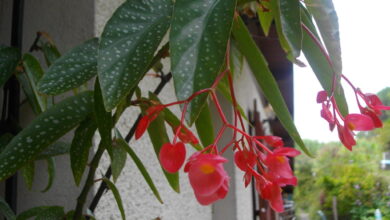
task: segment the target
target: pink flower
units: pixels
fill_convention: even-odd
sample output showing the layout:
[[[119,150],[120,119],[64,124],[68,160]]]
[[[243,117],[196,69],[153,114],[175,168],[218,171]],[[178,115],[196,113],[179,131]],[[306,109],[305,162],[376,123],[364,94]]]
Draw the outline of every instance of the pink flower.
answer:
[[[209,154],[194,153],[189,159],[185,166],[184,171],[188,173],[190,183],[194,191],[196,197],[199,203],[203,205],[208,205],[220,199],[222,199],[226,196],[229,187],[228,182],[229,178],[226,172],[223,167],[223,163],[228,162],[225,158],[219,155],[207,153]]]
[[[337,126],[338,132],[339,137],[344,146],[349,150],[352,151],[352,147],[357,144],[356,143],[353,132],[354,130],[359,131],[368,131],[374,129],[375,127],[373,120],[369,116],[362,114],[350,114],[345,117],[344,122],[344,126],[340,125]]]
[[[317,93],[317,97],[316,99],[317,103],[322,103],[326,101],[328,97],[327,92],[325,91],[320,91]]]
[[[285,146],[284,145],[284,143],[281,137],[277,136],[256,136],[256,139],[260,139],[263,140],[269,145],[276,148],[279,147]]]
[[[284,210],[282,195],[282,191],[280,187],[276,183],[269,181],[265,180],[261,181],[257,180],[259,181],[256,181],[256,189],[261,195],[264,199],[268,200],[273,210],[274,210],[278,212],[283,212]]]
[[[350,129],[343,127],[345,126],[338,125],[337,127],[339,138],[342,143],[348,150],[352,151],[352,147],[357,144],[356,143],[355,139],[354,139],[352,131]]]
[[[390,106],[384,106],[382,102],[377,95],[368,93],[363,96],[366,98],[364,98],[368,107],[372,108],[377,114],[381,114],[380,110],[390,110]]]
[[[186,150],[184,145],[182,142],[178,142],[175,144],[167,143],[163,145],[160,151],[159,156],[160,162],[162,166],[166,171],[170,173],[174,173],[178,171],[182,166],[185,160]]]
[[[160,105],[150,106],[146,111],[146,114],[141,118],[140,122],[139,122],[135,132],[135,139],[138,140],[144,133],[149,126],[152,121],[156,119],[158,115],[165,107],[166,106]]]
[[[335,119],[333,115],[329,109],[328,106],[323,103],[322,106],[322,108],[320,113],[322,118],[324,118],[329,124],[329,128],[332,132],[335,126]]]
[[[238,168],[245,172],[248,170],[248,167],[252,168],[256,163],[257,156],[253,153],[245,149],[244,150],[240,150],[235,153],[234,156],[234,161]]]
[[[294,157],[300,154],[300,152],[294,148],[282,147],[283,148],[278,148],[274,150],[272,154],[268,154],[265,158],[264,162],[268,168],[268,170],[269,170],[267,174],[271,180],[272,179],[275,182],[280,186],[291,185],[296,185],[297,183],[296,177],[294,175],[290,166],[288,157],[286,156],[293,157]]]
[[[178,138],[184,143],[189,143],[195,145],[199,144],[199,142],[195,135],[188,129],[186,127],[182,126],[180,130],[180,132],[178,132]],[[172,127],[173,131],[174,131],[176,135],[176,133],[179,128],[179,126],[175,126],[177,127]]]

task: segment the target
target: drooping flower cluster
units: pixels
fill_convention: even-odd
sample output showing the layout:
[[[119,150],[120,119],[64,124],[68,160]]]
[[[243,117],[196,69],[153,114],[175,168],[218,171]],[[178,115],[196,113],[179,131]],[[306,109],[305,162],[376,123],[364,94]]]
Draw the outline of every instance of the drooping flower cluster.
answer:
[[[343,116],[339,108],[333,95],[335,91],[332,91],[332,95],[329,96],[326,91],[320,91],[317,95],[317,103],[322,104],[321,115],[329,124],[329,128],[332,132],[336,126],[337,128],[339,139],[348,150],[352,150],[352,148],[356,143],[354,136],[354,131],[368,131],[382,127],[382,122],[379,117],[382,110],[390,110],[390,106],[384,106],[379,97],[374,94],[365,94],[359,89],[354,86],[343,74],[342,77],[351,87],[355,93],[356,101],[360,111],[360,113],[353,113]],[[365,105],[361,105],[363,101]]]
[[[289,185],[296,185],[297,181],[290,166],[289,157],[294,157],[300,154],[299,151],[289,147],[285,147],[281,138],[276,136],[251,136],[246,132],[242,117],[238,110],[233,89],[231,75],[230,71],[224,71],[217,79],[211,88],[199,91],[195,93],[186,100],[176,102],[167,104],[151,103],[151,105],[145,112],[138,125],[135,133],[137,139],[141,137],[152,121],[156,119],[159,113],[169,106],[183,104],[183,109],[180,123],[167,122],[174,133],[173,141],[162,146],[159,153],[159,160],[164,170],[170,173],[178,172],[184,164],[184,172],[188,174],[190,184],[199,203],[203,205],[208,205],[218,200],[225,198],[229,190],[229,177],[223,166],[228,160],[222,155],[229,149],[234,150],[234,162],[238,168],[244,172],[244,183],[247,187],[254,178],[255,188],[262,197],[270,202],[271,207],[276,211],[281,212],[283,211],[282,187]],[[197,96],[204,93],[209,93],[211,100],[215,105],[223,124],[218,134],[213,143],[190,156],[185,164],[186,154],[185,144],[189,144],[193,146],[199,146],[199,142],[195,135],[184,125],[184,118],[187,107],[191,100]],[[228,122],[220,105],[214,90],[218,82],[227,72],[235,115],[233,123]],[[233,129],[233,136],[229,143],[223,147],[219,145],[219,141],[226,129]]]

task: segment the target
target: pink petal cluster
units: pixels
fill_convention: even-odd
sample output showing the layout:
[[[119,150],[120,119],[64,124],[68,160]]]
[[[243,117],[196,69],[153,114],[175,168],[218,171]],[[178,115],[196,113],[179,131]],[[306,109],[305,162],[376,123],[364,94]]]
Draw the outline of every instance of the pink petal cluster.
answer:
[[[270,146],[275,147],[274,151],[261,151],[256,148],[250,148],[249,150],[244,147],[243,149],[238,148],[234,155],[235,163],[239,169],[245,172],[244,177],[245,186],[248,186],[254,176],[256,189],[261,196],[268,201],[273,209],[278,212],[283,212],[284,210],[281,187],[288,185],[297,185],[297,179],[294,175],[289,162],[289,157],[299,156],[300,152],[294,148],[284,147],[284,144],[280,137],[272,136],[261,136],[253,138],[263,140]],[[265,146],[260,143],[255,141],[256,145],[264,149]],[[258,170],[253,169],[257,164]]]
[[[225,198],[228,192],[229,186],[229,177],[224,169],[223,164],[228,161],[222,156],[216,154],[206,153],[199,153],[199,152],[192,155],[185,166],[184,171],[188,173],[190,183],[194,191],[196,198],[200,204],[204,205],[208,205],[220,199]]]
[[[372,130],[376,128],[382,127],[382,122],[379,117],[382,110],[390,110],[390,106],[384,106],[379,97],[373,94],[363,94],[360,90],[353,87],[356,95],[356,99],[360,110],[360,114],[354,113],[346,115],[348,116],[343,117],[340,112],[334,97],[328,97],[327,91],[320,91],[317,95],[317,103],[322,103],[321,116],[329,123],[329,127],[331,131],[336,127],[337,127],[338,134],[339,138],[342,143],[348,150],[352,150],[352,148],[356,143],[354,136],[354,131],[368,131]],[[365,103],[367,107],[363,107],[358,98],[358,95]]]

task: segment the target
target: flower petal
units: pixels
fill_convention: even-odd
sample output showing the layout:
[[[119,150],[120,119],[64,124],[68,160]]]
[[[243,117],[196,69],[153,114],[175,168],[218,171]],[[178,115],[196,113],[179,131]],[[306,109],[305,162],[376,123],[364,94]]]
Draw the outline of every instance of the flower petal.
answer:
[[[148,117],[147,116],[143,116],[139,122],[135,132],[135,139],[137,140],[144,134],[150,123],[150,121]]]
[[[184,144],[181,142],[179,142],[174,145],[170,143],[167,143],[163,145],[160,151],[159,156],[160,162],[162,166],[166,171],[170,173],[174,173],[178,171],[181,167],[183,164],[185,160],[186,150]]]
[[[361,114],[350,114],[345,117],[345,126],[346,126],[351,130],[363,131],[367,131],[371,130],[375,128],[375,126],[372,120],[369,116]]]

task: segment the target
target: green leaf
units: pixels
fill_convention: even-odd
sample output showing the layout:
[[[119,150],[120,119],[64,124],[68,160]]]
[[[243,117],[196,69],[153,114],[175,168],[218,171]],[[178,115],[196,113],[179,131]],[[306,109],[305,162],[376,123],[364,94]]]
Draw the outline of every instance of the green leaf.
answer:
[[[300,51],[302,47],[302,31],[301,27],[300,6],[300,0],[279,0],[280,19],[282,31],[284,35],[292,50],[293,57],[297,57],[300,55]]]
[[[121,147],[127,152],[134,162],[144,178],[146,182],[152,191],[153,193],[160,203],[164,203],[163,202],[157,189],[153,181],[145,167],[142,162],[138,157],[136,154],[130,147],[123,138],[117,138],[119,139],[115,139],[116,145]]]
[[[325,54],[323,49],[319,46],[313,38],[314,37],[318,36],[313,23],[311,19],[305,11],[305,7],[301,7],[302,11],[301,13],[302,17],[302,21],[311,32],[315,36],[311,36],[307,31],[303,31],[303,45],[302,49],[304,53],[306,58],[319,81],[323,88],[330,94],[332,89],[334,71],[331,65],[328,61]],[[340,111],[343,116],[346,116],[348,113],[348,105],[344,93],[343,89],[339,81],[336,80],[334,95],[336,101]]]
[[[18,49],[10,47],[4,47],[0,49],[0,87],[2,87],[11,76],[15,70],[20,58],[20,53]]]
[[[0,214],[2,214],[6,219],[11,220],[15,220],[16,218],[16,217],[14,213],[5,200],[1,197],[0,198]]]
[[[305,4],[308,10],[310,11],[314,18],[321,34],[322,40],[324,41],[326,48],[328,52],[333,65],[334,70],[338,75],[342,75],[342,62],[340,40],[338,17],[336,11],[333,4],[332,0],[304,0]]]
[[[270,7],[269,4],[270,3],[266,1],[262,1],[261,3],[264,7],[268,9],[268,10],[263,10],[261,7],[257,8],[257,12],[259,21],[265,36],[268,36],[270,28],[274,19],[274,14],[272,10],[269,10]]]
[[[265,59],[263,55],[256,45],[244,23],[240,17],[234,22],[233,29],[233,36],[235,39],[239,48],[246,58],[251,69],[255,77],[265,96],[272,106],[277,116],[284,127],[289,134],[292,138],[300,147],[307,155],[311,156],[311,154],[306,147],[301,138],[294,124],[290,114],[279,89],[275,79],[269,69]]]
[[[59,138],[72,129],[83,120],[88,115],[92,112],[93,104],[93,96],[92,92],[84,92],[66,99],[52,107],[37,117],[24,129],[16,136],[12,140],[6,147],[0,155],[0,180],[4,179],[29,162],[33,160],[45,149]]]
[[[113,156],[112,143],[112,135],[111,131],[113,126],[111,112],[106,111],[104,106],[103,99],[101,91],[99,84],[99,79],[97,79],[95,83],[94,96],[94,114],[96,122],[102,141],[102,142],[107,150],[107,151],[112,159]]]
[[[39,160],[43,159],[47,159],[47,158],[61,155],[66,154],[67,154],[70,152],[71,144],[65,142],[59,141],[57,141],[49,146],[48,148],[41,153],[39,155],[37,158]]]
[[[166,129],[165,123],[164,120],[165,112],[167,111],[162,112],[164,113],[160,113],[158,117],[151,123],[150,124],[147,130],[153,146],[156,155],[159,161],[159,155],[161,147],[165,144],[170,142]],[[170,173],[166,172],[161,166],[161,168],[169,184],[173,190],[179,193],[180,191],[179,174],[178,172],[174,173]],[[159,101],[156,95],[149,93],[150,100]],[[145,108],[142,110],[144,111],[147,109]]]
[[[70,158],[72,171],[73,175],[76,185],[79,185],[84,172],[88,162],[89,151],[92,146],[92,139],[97,129],[97,126],[93,118],[87,118],[82,122],[76,130],[72,142],[70,150]]]
[[[112,192],[116,201],[121,214],[122,219],[125,220],[126,218],[124,208],[123,206],[121,197],[119,192],[115,185],[108,179],[107,178],[103,178],[103,180],[107,185]]]
[[[29,79],[27,75],[23,72],[16,72],[16,77],[18,80],[22,88],[27,99],[30,104],[32,109],[36,115],[40,114],[42,111],[41,107],[37,99],[37,97],[32,87]]]
[[[43,42],[41,39],[40,42],[40,48],[42,51],[45,58],[45,60],[47,64],[47,66],[51,66],[61,55],[59,51],[55,45],[54,46],[53,42]]]
[[[107,23],[104,29],[99,46],[98,69],[105,107],[107,111],[112,110],[130,91],[134,87],[135,87],[148,69],[156,50],[170,25],[170,19],[172,12],[173,4],[171,0],[128,0],[119,7]]]
[[[214,129],[212,121],[211,114],[208,104],[205,104],[199,115],[199,116],[195,122],[197,132],[202,143],[204,147],[211,145],[214,141],[215,136],[214,133]]]
[[[22,58],[23,62],[23,65],[30,80],[36,84],[38,83],[44,74],[44,72],[39,62],[35,57],[30,54],[26,53],[28,54],[24,54]]]
[[[294,47],[293,49],[292,46],[286,38],[285,34],[284,34],[282,25],[280,8],[279,1],[280,0],[274,0],[269,2],[270,9],[272,12],[274,16],[275,26],[278,36],[278,39],[280,44],[282,48],[287,54],[287,58],[292,62],[296,61],[295,60],[295,56],[294,56],[297,52],[298,51],[294,51]]]
[[[47,192],[51,187],[55,178],[55,162],[54,158],[50,158],[46,159],[47,164],[48,180],[47,186],[40,192]]]
[[[30,101],[30,103],[35,101],[38,103],[40,110],[39,108],[40,111],[35,113],[39,113],[46,110],[47,106],[47,97],[42,96],[38,93],[37,86],[38,83],[42,77],[44,73],[41,67],[39,62],[35,57],[30,54],[25,54],[22,59],[23,61],[23,65],[28,78],[31,89],[33,93],[33,100]]]
[[[16,220],[26,220],[31,218],[35,216],[36,216],[51,207],[49,206],[40,206],[38,207],[34,207],[25,211],[21,213],[17,216]]]
[[[114,182],[116,182],[122,171],[125,165],[127,157],[127,154],[125,150],[121,147],[119,147],[113,144],[112,147],[112,152],[113,154],[111,160],[112,160],[111,163],[112,174]],[[120,132],[116,130],[115,133]]]
[[[170,36],[171,63],[176,95],[179,100],[185,100],[194,93],[202,89],[209,88],[212,84],[219,73],[224,63],[227,45],[231,30],[236,2],[236,0],[199,0],[195,1],[181,0],[176,0]],[[197,118],[207,98],[207,94],[203,94],[194,99],[188,107],[187,122],[191,125]]]
[[[43,93],[47,94],[56,95],[67,91],[71,89],[76,88],[86,82],[90,79],[97,74],[97,67],[98,39],[94,38],[78,46],[73,49],[58,59],[52,64],[38,84],[38,90]]]
[[[8,143],[12,140],[13,136],[13,135],[9,133],[6,133],[0,136],[0,153],[1,153]]]
[[[35,170],[35,163],[33,162],[31,162],[22,167],[21,171],[22,171],[21,173],[24,180],[28,189],[30,190],[32,189],[32,185],[34,180]]]
[[[42,212],[38,214],[35,220],[62,220],[65,215],[63,207],[55,206],[51,206],[53,207],[49,207],[46,209],[42,210]]]

